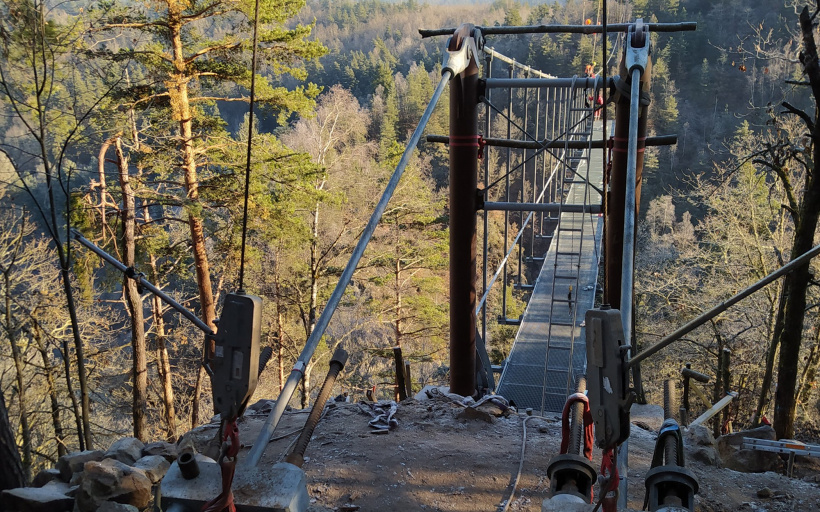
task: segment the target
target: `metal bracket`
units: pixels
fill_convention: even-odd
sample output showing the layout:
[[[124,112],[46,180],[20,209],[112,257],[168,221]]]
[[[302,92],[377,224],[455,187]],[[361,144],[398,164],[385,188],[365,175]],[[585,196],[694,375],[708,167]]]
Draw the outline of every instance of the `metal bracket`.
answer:
[[[242,414],[257,385],[259,372],[260,336],[261,331],[262,299],[256,296],[240,294],[228,294],[225,299],[223,310],[213,342],[213,353],[209,354],[210,358],[209,365],[213,372],[211,376],[215,411],[224,419],[234,418]]]
[[[483,46],[483,38],[479,30],[472,25],[466,24],[460,27],[455,32],[452,37],[448,39],[446,52],[443,57],[442,70],[442,76],[448,71],[452,74],[451,79],[466,70],[472,63],[477,65],[477,61],[478,49]]]
[[[639,68],[642,75],[648,64],[648,60],[651,49],[648,26],[644,23],[642,18],[638,18],[634,24],[630,26],[629,33],[629,37],[627,37],[627,46],[625,50],[625,64],[628,71],[628,76],[631,76],[634,69]]]
[[[627,347],[620,312],[605,305],[598,309],[588,310],[585,316],[587,341],[586,345],[588,365],[587,370],[587,384],[590,407],[595,425],[596,444],[603,449],[613,448],[627,439],[630,431],[629,410],[635,394],[630,391],[626,361]]]

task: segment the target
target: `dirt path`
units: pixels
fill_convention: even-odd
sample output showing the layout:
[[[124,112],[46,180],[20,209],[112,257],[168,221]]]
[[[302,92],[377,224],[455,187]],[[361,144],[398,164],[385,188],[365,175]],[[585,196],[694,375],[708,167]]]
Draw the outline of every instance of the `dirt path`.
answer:
[[[396,415],[398,427],[385,434],[374,434],[367,422],[371,419],[355,404],[333,403],[316,430],[307,452],[305,466],[312,512],[344,511],[438,511],[457,512],[498,511],[508,497],[520,464],[523,429],[523,416],[494,418],[491,422],[463,418],[463,408],[442,399],[420,401],[408,399],[399,405]],[[688,466],[699,479],[700,492],[696,499],[697,510],[705,512],[796,512],[820,510],[820,488],[816,483],[787,478],[774,473],[746,474],[693,463]],[[541,511],[541,502],[548,496],[549,484],[546,472],[550,460],[558,451],[560,443],[560,422],[558,416],[530,418],[527,422],[527,443],[521,475],[509,510],[535,512]],[[641,510],[645,489],[643,478],[649,467],[661,418],[656,407],[632,417],[653,429],[648,431],[633,425],[629,447],[629,507]],[[251,444],[264,421],[265,414],[244,418],[240,424],[241,440]],[[271,443],[261,463],[273,464],[284,454],[296,433]],[[273,437],[281,436],[300,428],[307,416],[302,413],[287,413]],[[216,429],[200,428],[197,435],[199,446],[211,437]],[[771,498],[759,498],[756,493],[763,488],[771,489]],[[816,474],[809,463],[802,470],[810,479]],[[594,465],[600,467],[600,453],[596,449]]]

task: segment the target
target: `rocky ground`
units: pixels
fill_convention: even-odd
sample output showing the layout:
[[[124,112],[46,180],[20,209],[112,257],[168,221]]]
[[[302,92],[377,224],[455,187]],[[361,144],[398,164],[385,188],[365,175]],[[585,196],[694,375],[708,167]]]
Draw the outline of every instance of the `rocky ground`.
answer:
[[[546,470],[560,443],[560,419],[556,414],[543,417],[516,415],[494,417],[472,411],[441,396],[430,399],[410,399],[398,404],[395,416],[398,424],[389,431],[378,433],[368,424],[371,418],[358,404],[334,403],[329,406],[307,449],[305,467],[311,512],[396,511],[502,511],[514,487],[514,494],[507,510],[539,512],[550,488]],[[701,490],[696,498],[696,510],[705,512],[820,511],[819,460],[797,458],[794,478],[784,477],[784,463],[774,454],[742,451],[733,446],[742,434],[714,443],[705,428],[686,435],[687,467],[696,475]],[[51,474],[55,481],[48,485],[49,493],[64,492],[72,499],[61,501],[63,508],[76,497],[76,510],[102,510],[107,501],[121,501],[117,491],[103,488],[113,472],[138,479],[146,472],[139,468],[139,457],[152,456],[158,460],[173,456],[166,451],[149,454],[146,448],[162,449],[160,442],[127,456],[109,452],[102,462],[76,460]],[[637,511],[642,508],[645,490],[644,477],[649,469],[662,416],[660,406],[633,407],[631,435],[629,441],[629,507]],[[306,411],[288,411],[283,417],[260,463],[268,468],[284,458],[307,416]],[[262,427],[272,401],[261,401],[239,423],[241,442],[240,463]],[[214,455],[217,421],[188,433],[179,450],[195,447],[198,452]],[[755,473],[734,471],[724,466],[762,471]],[[600,453],[595,450],[594,466],[600,466]],[[7,510],[41,510],[17,506]],[[52,506],[41,509],[56,512],[62,508]],[[149,474],[151,482],[158,480],[158,474]],[[139,510],[149,506],[140,501]]]
[[[344,511],[501,511],[510,494],[520,465],[525,416],[493,417],[489,422],[444,398],[426,400],[411,399],[400,403],[395,416],[399,425],[388,433],[377,434],[368,424],[371,418],[357,404],[333,403],[316,429],[306,455],[305,465],[312,512]],[[719,457],[715,449],[694,446],[697,439],[688,435],[687,442],[693,445],[687,466],[697,477],[700,487],[695,509],[703,512],[820,511],[819,460],[797,460],[794,479],[783,476],[785,466],[775,454],[745,453],[750,460],[740,458],[736,463],[752,469],[769,468],[769,472],[747,473],[722,468],[693,458],[706,459]],[[532,417],[526,421],[526,443],[520,477],[509,510],[537,512],[549,491],[547,466],[560,447],[560,419],[557,414],[544,417]],[[636,510],[642,509],[645,491],[644,477],[650,466],[658,431],[662,422],[662,409],[657,406],[636,407],[632,411],[633,426],[629,443],[629,507]],[[245,419],[240,425],[241,437],[246,443],[253,443],[265,416],[264,410]],[[297,433],[269,444],[261,463],[272,464],[281,459]],[[290,412],[285,415],[274,437],[282,436],[300,428],[306,414]],[[200,443],[207,441],[215,427],[196,434]],[[600,467],[600,452],[595,450],[594,465]]]

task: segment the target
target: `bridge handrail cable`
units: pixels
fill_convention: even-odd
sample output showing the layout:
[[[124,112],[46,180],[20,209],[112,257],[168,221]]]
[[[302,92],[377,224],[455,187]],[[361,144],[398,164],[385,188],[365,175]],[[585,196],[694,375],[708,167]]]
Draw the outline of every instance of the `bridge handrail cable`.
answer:
[[[495,273],[488,283],[481,298],[477,304],[475,312],[478,314],[484,306],[489,293],[498,277],[501,273],[532,217],[535,212],[530,213],[522,224],[507,253],[500,263]],[[540,202],[543,198],[548,188],[559,169],[568,165],[564,158],[568,150],[566,147],[561,149],[560,153],[555,156],[557,161],[551,172],[549,177],[545,182],[535,202],[536,203]],[[568,140],[567,131],[565,131],[549,141],[545,140],[541,148],[538,150],[526,160],[511,170],[513,172],[520,168],[528,161],[535,157],[541,152],[545,151],[552,154],[548,149],[548,144],[563,137]],[[582,119],[568,128],[570,135],[574,135],[578,127],[584,120]],[[496,184],[499,180],[492,183]]]
[[[544,78],[553,79],[557,77],[520,63],[515,60],[500,53],[488,46],[484,46],[481,50],[485,53],[504,62],[533,75],[540,78]]]

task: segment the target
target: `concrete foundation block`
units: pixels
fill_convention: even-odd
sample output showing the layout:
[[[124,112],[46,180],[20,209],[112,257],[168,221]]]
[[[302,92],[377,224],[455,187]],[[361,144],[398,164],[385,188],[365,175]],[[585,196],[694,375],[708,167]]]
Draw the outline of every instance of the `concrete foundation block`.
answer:
[[[584,502],[584,500],[577,496],[566,494],[559,494],[553,497],[545,499],[542,503],[542,512],[591,512],[595,505]]]
[[[263,467],[247,468],[240,465],[237,467],[232,488],[238,512],[305,512],[309,504],[309,500],[304,472],[298,467],[288,463],[279,463],[271,467]],[[179,512],[199,512],[203,504],[221,493],[221,470],[218,464],[199,460],[200,476],[190,480],[183,479],[176,461],[170,468],[161,483],[162,507],[165,511],[173,504]]]

